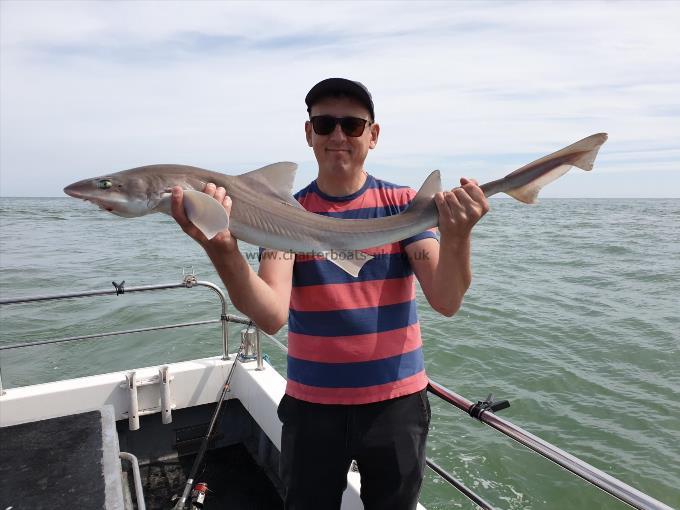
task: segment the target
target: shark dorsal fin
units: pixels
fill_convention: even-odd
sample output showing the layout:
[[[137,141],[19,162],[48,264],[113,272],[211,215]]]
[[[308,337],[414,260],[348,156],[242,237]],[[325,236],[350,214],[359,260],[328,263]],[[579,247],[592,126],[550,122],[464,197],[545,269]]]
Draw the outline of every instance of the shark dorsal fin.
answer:
[[[292,195],[293,185],[297,168],[297,164],[290,162],[279,162],[239,175],[238,179],[246,182],[256,191],[282,200],[287,203],[296,202]]]
[[[442,190],[441,182],[441,178],[439,170],[435,170],[425,180],[409,206],[408,210],[419,210],[428,207],[436,207],[433,200],[434,195]]]

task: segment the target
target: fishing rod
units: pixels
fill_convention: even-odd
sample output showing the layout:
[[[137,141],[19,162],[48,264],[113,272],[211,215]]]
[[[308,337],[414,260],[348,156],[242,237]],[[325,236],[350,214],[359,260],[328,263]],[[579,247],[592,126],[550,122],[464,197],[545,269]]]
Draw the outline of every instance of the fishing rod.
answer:
[[[236,357],[230,369],[221,391],[221,393],[212,416],[206,433],[202,440],[200,448],[195,458],[184,488],[182,495],[173,508],[173,510],[184,510],[191,493],[194,484],[194,480],[198,472],[204,461],[210,441],[212,435],[221,415],[225,398],[230,389],[230,382],[234,372],[235,367],[243,352],[247,337],[243,335]],[[253,324],[251,320],[248,327]]]

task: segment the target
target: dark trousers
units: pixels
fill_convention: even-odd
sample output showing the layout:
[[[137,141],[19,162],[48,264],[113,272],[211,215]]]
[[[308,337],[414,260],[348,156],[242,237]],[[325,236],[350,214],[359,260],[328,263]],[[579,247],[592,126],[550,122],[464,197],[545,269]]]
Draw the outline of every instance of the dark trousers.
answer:
[[[283,424],[280,474],[286,489],[285,508],[289,510],[338,510],[341,505],[342,493],[346,487],[347,475],[352,459],[356,460],[361,478],[361,498],[366,510],[403,510],[416,508],[425,466],[425,448],[430,419],[430,407],[425,390],[413,394],[382,402],[357,405],[334,405],[310,403],[285,395],[279,404],[278,414]]]

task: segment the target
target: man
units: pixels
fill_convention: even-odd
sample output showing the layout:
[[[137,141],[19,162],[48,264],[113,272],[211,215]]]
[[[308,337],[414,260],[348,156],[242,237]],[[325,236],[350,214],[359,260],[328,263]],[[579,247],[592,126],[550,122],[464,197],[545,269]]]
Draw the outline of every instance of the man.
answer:
[[[476,182],[462,178],[460,188],[437,194],[440,240],[430,231],[391,245],[367,251],[376,257],[365,265],[356,279],[325,259],[312,255],[287,256],[283,253],[264,252],[257,275],[240,253],[235,239],[226,230],[209,241],[185,218],[181,188],[173,189],[173,215],[184,231],[203,246],[228,290],[232,303],[265,331],[274,333],[289,321],[288,385],[279,407],[282,429],[281,475],[286,488],[285,504],[288,509],[339,509],[350,462],[356,459],[361,477],[361,496],[366,509],[411,509],[416,507],[425,465],[425,444],[430,417],[419,325],[415,311],[414,274],[432,308],[449,318],[457,311],[471,280],[470,253],[470,230],[488,210],[488,203]],[[333,77],[316,84],[305,97],[310,119],[305,123],[305,137],[318,162],[318,177],[295,196],[304,207],[312,212],[346,218],[373,218],[397,213],[406,208],[416,192],[375,178],[363,170],[368,151],[376,147],[380,132],[371,95],[361,83]],[[204,191],[230,210],[231,202],[224,189],[208,184]]]

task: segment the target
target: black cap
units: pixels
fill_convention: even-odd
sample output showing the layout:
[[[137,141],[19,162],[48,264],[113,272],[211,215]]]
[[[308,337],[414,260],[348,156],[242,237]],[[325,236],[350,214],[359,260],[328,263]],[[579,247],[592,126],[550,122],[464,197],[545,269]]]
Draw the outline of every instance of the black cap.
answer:
[[[328,78],[317,83],[308,93],[305,98],[305,102],[310,112],[312,106],[320,99],[338,94],[345,94],[355,98],[361,102],[368,110],[371,116],[371,120],[375,120],[374,107],[371,95],[367,88],[361,82],[340,78]]]

